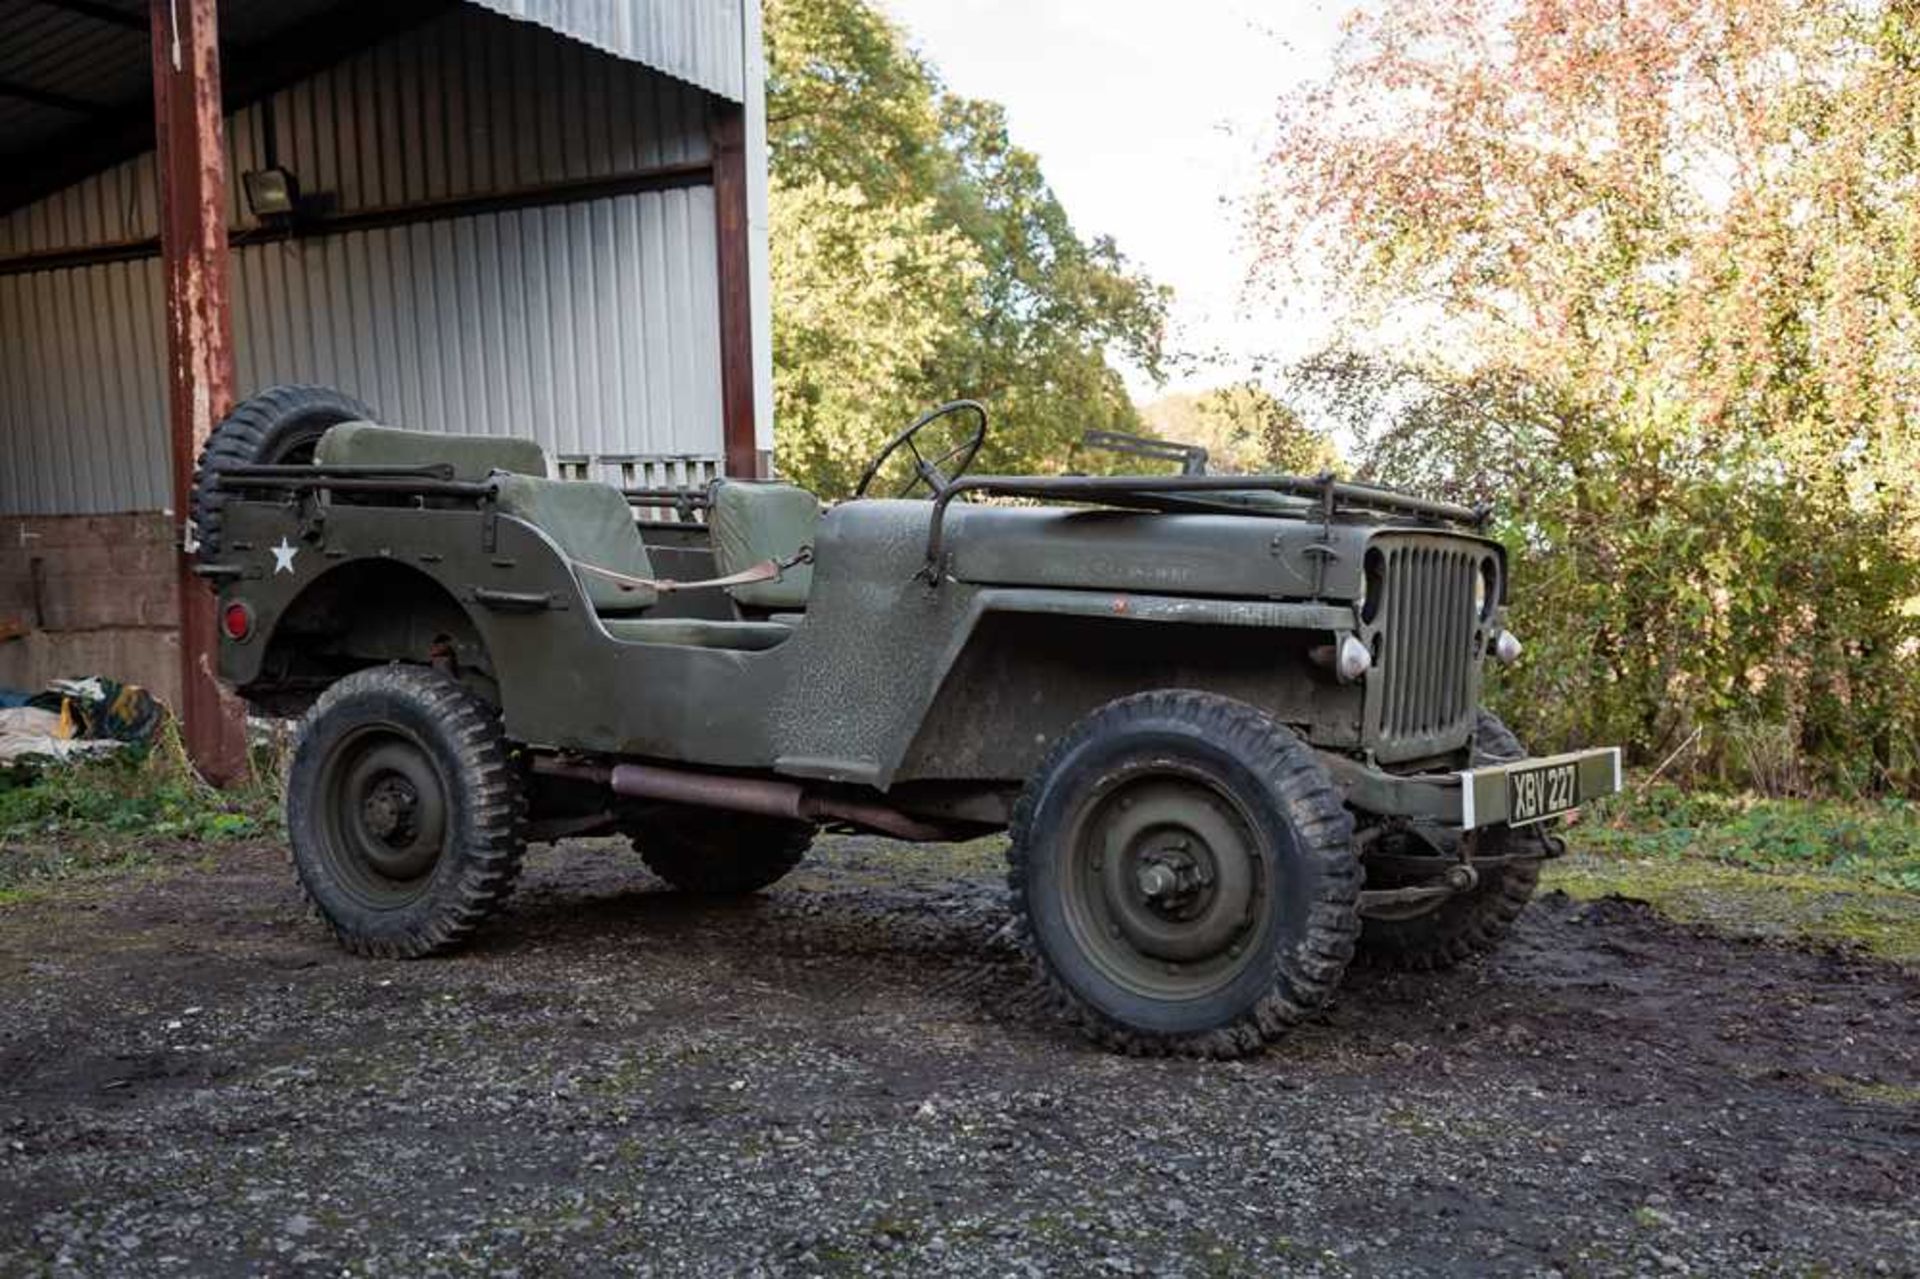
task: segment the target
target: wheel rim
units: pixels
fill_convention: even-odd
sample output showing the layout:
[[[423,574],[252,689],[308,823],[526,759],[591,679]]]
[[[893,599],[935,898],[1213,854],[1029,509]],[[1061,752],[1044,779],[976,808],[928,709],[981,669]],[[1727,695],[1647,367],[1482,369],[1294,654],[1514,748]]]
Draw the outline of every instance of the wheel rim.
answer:
[[[340,740],[321,766],[319,784],[321,841],[320,856],[341,887],[370,909],[392,909],[407,905],[424,893],[445,848],[448,822],[448,792],[444,779],[421,741],[395,726],[368,726]]]
[[[1068,927],[1084,954],[1104,977],[1135,994],[1172,1001],[1204,997],[1227,987],[1259,957],[1271,927],[1270,885],[1252,822],[1234,797],[1208,776],[1163,765],[1107,779],[1086,804],[1069,834],[1062,864],[1062,897]]]

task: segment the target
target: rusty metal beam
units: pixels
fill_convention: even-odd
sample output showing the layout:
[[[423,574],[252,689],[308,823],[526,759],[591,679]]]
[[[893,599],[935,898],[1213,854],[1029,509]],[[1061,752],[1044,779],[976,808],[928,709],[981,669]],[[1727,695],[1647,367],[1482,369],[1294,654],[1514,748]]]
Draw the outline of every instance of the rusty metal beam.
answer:
[[[710,118],[718,275],[723,444],[726,474],[739,478],[758,478],[763,471],[756,447],[749,224],[744,109],[738,104],[716,100]]]
[[[229,247],[314,239],[368,230],[495,213],[576,203],[644,192],[685,189],[712,184],[711,166],[704,162],[670,164],[595,178],[565,181],[471,196],[458,196],[403,205],[375,207],[342,213],[303,213],[281,224],[233,231],[229,235]],[[0,278],[40,271],[59,270],[152,258],[161,252],[157,236],[141,239],[0,257]]]
[[[175,518],[184,523],[197,455],[214,425],[232,406],[234,381],[226,220],[225,147],[215,0],[151,0],[151,27],[157,172],[159,176],[162,256],[165,278],[172,500]],[[216,675],[217,638],[214,594],[192,570],[192,557],[182,549],[177,564],[182,682],[181,718],[188,752],[201,772],[216,785],[242,780],[247,768],[243,706],[220,687]]]

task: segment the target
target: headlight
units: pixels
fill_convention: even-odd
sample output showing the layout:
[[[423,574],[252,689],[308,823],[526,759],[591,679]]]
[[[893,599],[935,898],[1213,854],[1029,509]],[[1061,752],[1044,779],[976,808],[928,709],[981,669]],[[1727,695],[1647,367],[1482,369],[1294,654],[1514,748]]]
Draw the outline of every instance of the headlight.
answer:
[[[1342,682],[1351,683],[1361,678],[1372,665],[1371,654],[1366,645],[1352,634],[1347,634],[1338,643],[1336,659],[1336,674]]]

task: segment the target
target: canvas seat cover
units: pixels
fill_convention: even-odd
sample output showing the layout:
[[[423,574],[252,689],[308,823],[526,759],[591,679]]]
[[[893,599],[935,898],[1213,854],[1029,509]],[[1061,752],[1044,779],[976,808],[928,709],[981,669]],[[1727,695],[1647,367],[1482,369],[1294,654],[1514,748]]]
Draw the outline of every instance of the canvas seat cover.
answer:
[[[498,509],[543,529],[569,558],[629,576],[647,578],[654,576],[649,555],[624,495],[609,486],[587,482],[551,480],[520,475],[498,477]],[[650,588],[628,588],[594,574],[576,571],[575,575],[595,612],[607,617],[639,613],[657,602],[658,593]]]
[[[539,443],[523,438],[413,431],[383,426],[368,422],[345,422],[329,428],[316,445],[315,462],[322,465],[364,465],[409,466],[433,463],[451,463],[456,480],[479,482],[498,471],[545,478],[548,474],[547,459]]]
[[[653,577],[651,559],[624,496],[611,487],[595,483],[503,476],[497,479],[500,510],[540,527],[570,559],[634,577]],[[576,568],[575,576],[610,636],[623,641],[756,651],[772,648],[793,633],[790,627],[770,622],[693,619],[634,617],[657,602],[659,592],[647,587],[630,588]]]
[[[604,484],[548,479],[546,455],[536,442],[517,438],[410,431],[353,421],[332,426],[315,447],[317,464],[405,466],[444,462],[453,464],[456,479],[475,482],[496,478],[499,511],[539,527],[571,562],[590,564],[632,577],[653,578],[651,559],[625,496]],[[791,634],[791,628],[777,623],[637,617],[658,602],[657,590],[627,586],[574,569],[583,594],[614,638],[630,641],[756,651],[772,647]]]
[[[720,480],[713,485],[708,521],[718,574],[731,575],[768,560],[785,563],[803,547],[812,547],[821,517],[820,501],[812,492],[791,484]],[[797,564],[783,570],[780,578],[728,588],[736,602],[748,608],[771,610],[804,610],[810,592],[813,573],[811,564]]]

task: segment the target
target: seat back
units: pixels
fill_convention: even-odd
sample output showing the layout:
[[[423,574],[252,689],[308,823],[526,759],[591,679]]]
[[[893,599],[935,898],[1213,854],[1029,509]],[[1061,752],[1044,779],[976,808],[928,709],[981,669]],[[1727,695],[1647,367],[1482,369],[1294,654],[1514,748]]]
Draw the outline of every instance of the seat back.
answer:
[[[343,422],[328,429],[315,447],[315,462],[324,465],[369,465],[406,466],[449,462],[454,468],[454,479],[480,482],[495,470],[542,478],[549,474],[546,456],[538,443],[522,438],[428,432],[398,429],[367,422]]]
[[[594,482],[552,480],[519,475],[504,475],[498,479],[498,507],[504,513],[523,519],[544,531],[570,559],[637,577],[654,577],[649,556],[626,499],[617,489]],[[640,612],[655,604],[659,594],[651,588],[627,589],[603,577],[575,570],[585,597],[599,615],[616,616]]]
[[[791,484],[719,480],[713,485],[708,519],[717,571],[723,576],[743,571],[765,560],[784,561],[814,542],[821,516],[821,502],[812,492]],[[805,609],[814,571],[809,563],[786,568],[778,579],[728,588],[735,600],[744,607],[760,609]]]

